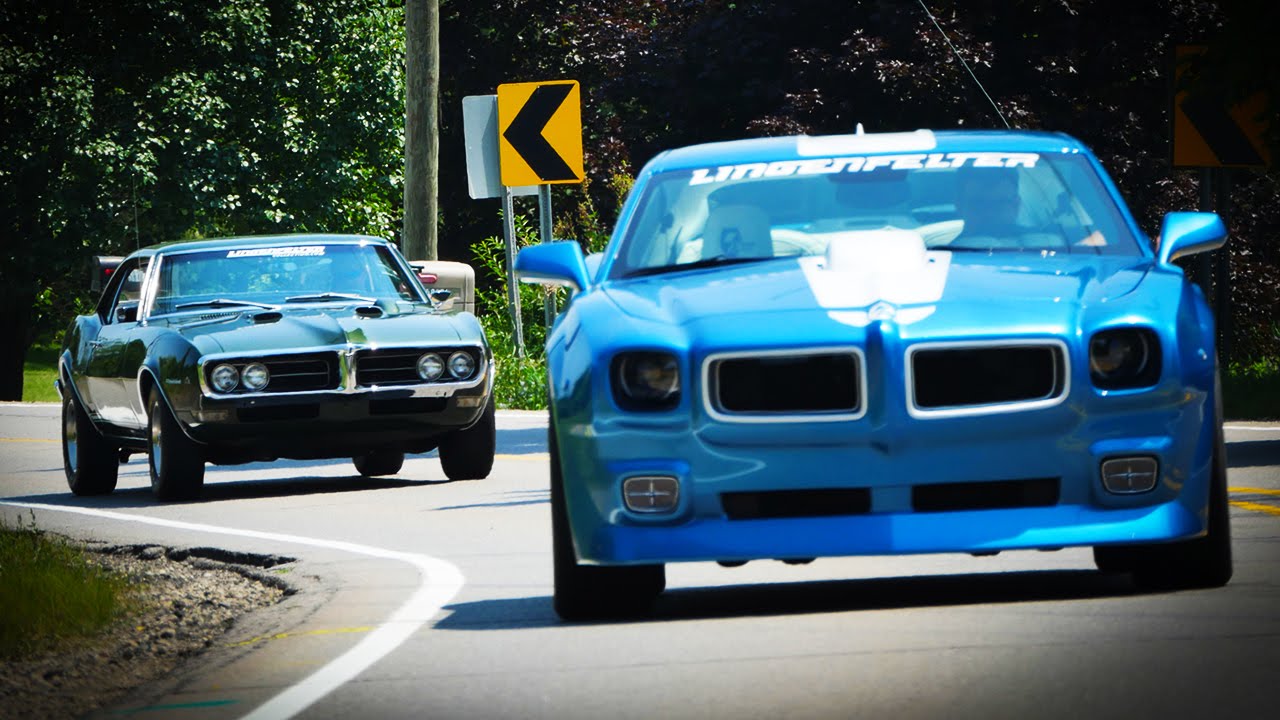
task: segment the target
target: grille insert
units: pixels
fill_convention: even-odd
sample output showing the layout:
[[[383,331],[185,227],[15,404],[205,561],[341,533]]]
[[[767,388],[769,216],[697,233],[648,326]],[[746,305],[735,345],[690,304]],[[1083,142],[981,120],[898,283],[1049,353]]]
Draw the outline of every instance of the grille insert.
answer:
[[[709,393],[714,411],[728,415],[741,414],[787,415],[806,414],[838,414],[843,416],[858,413],[862,408],[861,364],[859,355],[846,351],[831,352],[794,352],[713,358],[709,362]]]
[[[254,394],[272,394],[336,389],[339,385],[338,361],[335,353],[313,353],[307,354],[211,361],[205,364],[204,370],[208,387],[213,387],[210,375],[216,366],[229,363],[242,373],[247,365],[258,361],[267,367],[270,377],[267,387],[260,391],[249,391],[241,383],[229,395]]]
[[[1052,400],[1064,395],[1067,379],[1064,354],[1060,344],[1007,346],[1003,345],[926,348],[910,352],[910,361],[914,407],[924,410],[938,410]]]
[[[475,348],[441,347],[423,348],[361,350],[356,355],[356,382],[358,387],[409,385],[418,385],[426,382],[417,373],[417,361],[424,353],[431,352],[437,354],[445,364],[451,355],[460,350],[470,354],[475,368],[470,376],[456,379],[447,369],[436,382],[443,383],[460,382],[472,379],[480,372],[481,364]]]
[[[912,508],[918,512],[936,512],[991,509],[1003,509],[1054,506],[1060,501],[1060,478],[1037,478],[1018,480],[982,482],[949,483],[929,485],[917,485],[912,488]]]
[[[729,520],[740,520],[779,518],[816,517],[864,514],[870,512],[871,502],[870,490],[863,488],[847,489],[827,489],[721,493],[722,508]]]

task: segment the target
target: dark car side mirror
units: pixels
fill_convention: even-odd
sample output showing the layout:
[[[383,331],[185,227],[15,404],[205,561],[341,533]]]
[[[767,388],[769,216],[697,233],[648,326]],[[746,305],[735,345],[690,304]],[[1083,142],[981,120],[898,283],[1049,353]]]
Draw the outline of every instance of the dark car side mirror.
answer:
[[[135,301],[123,302],[116,308],[115,315],[115,321],[121,323],[136,322],[138,315],[138,303]]]
[[[429,292],[431,299],[437,303],[442,303],[449,299],[453,294],[451,290],[445,289],[434,289]]]

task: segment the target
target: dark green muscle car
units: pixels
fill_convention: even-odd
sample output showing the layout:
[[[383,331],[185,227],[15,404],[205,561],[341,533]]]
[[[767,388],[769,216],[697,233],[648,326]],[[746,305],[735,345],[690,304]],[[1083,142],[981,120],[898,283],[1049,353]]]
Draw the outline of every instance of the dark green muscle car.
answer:
[[[362,476],[397,474],[406,454],[438,450],[444,474],[451,479],[483,479],[491,470],[495,447],[492,354],[476,316],[450,309],[443,292],[428,293],[393,243],[368,236],[295,235],[205,240],[152,246],[102,268],[111,274],[94,314],[77,317],[67,331],[59,362],[64,465],[70,489],[77,495],[105,494],[115,489],[119,464],[131,452],[147,453],[153,492],[162,500],[193,499],[202,491],[205,463],[230,464],[258,461],[351,457]]]

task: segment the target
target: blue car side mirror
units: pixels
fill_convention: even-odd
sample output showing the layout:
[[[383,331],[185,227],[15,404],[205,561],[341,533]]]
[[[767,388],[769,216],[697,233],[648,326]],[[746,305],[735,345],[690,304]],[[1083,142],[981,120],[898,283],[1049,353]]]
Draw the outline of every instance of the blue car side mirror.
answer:
[[[1219,249],[1227,240],[1227,230],[1219,215],[1211,212],[1171,212],[1166,214],[1162,224],[1159,245],[1159,260],[1161,264],[1168,264],[1181,257]]]
[[[588,275],[584,255],[578,242],[573,240],[551,242],[526,247],[520,250],[515,262],[515,276],[523,282],[564,286],[576,292],[588,287]]]

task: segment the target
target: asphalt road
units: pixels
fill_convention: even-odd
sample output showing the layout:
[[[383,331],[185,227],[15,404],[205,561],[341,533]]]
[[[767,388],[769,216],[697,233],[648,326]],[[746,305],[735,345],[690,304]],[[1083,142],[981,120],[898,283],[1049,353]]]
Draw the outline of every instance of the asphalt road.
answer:
[[[552,612],[545,414],[499,412],[499,459],[487,481],[448,483],[433,455],[412,457],[394,479],[363,480],[345,460],[210,467],[202,502],[159,505],[150,495],[145,462],[138,456],[121,469],[120,488],[108,497],[80,499],[68,493],[61,465],[56,405],[0,404],[0,516],[81,537],[280,556],[284,562],[273,569],[301,591],[276,607],[249,615],[191,668],[102,715],[165,718],[710,718],[1268,718],[1280,716],[1272,684],[1280,677],[1280,424],[1229,424],[1227,432],[1236,574],[1222,590],[1139,594],[1124,577],[1095,572],[1088,549],[1009,553],[983,558],[954,555],[819,560],[803,567],[761,561],[733,570],[702,562],[668,567],[668,588],[651,619],[633,622],[563,625]]]

